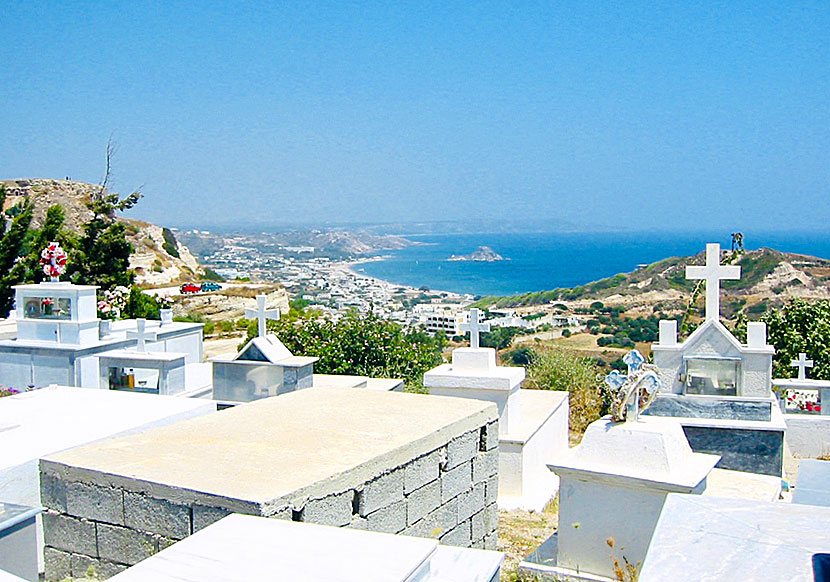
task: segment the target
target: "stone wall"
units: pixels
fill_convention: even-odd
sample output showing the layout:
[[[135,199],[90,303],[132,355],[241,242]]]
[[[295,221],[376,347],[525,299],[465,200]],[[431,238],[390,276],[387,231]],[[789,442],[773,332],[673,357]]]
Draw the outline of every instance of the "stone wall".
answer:
[[[93,570],[100,578],[107,578],[142,560],[232,512],[439,539],[443,544],[496,550],[498,512],[496,502],[498,494],[498,422],[491,422],[459,435],[449,435],[442,445],[372,477],[346,490],[317,488],[318,495],[295,497],[284,503],[262,504],[200,493],[196,495],[171,494],[166,488],[137,480],[132,482],[101,473],[70,471],[63,465],[41,460],[41,499],[46,511],[44,516],[46,580],[61,580],[68,576],[83,577]]]

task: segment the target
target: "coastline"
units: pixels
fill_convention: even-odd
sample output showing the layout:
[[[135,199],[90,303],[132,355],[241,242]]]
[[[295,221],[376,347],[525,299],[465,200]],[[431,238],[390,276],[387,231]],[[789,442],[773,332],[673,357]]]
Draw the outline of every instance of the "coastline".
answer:
[[[332,268],[344,273],[346,273],[356,278],[371,282],[380,287],[390,294],[398,289],[404,289],[406,294],[420,294],[425,292],[420,289],[409,285],[395,283],[384,279],[380,279],[355,270],[356,266],[361,264],[382,261],[388,257],[380,256],[374,256],[348,261],[344,261],[332,264]],[[430,288],[428,293],[446,295],[445,299],[453,299],[460,303],[472,301],[472,295]]]

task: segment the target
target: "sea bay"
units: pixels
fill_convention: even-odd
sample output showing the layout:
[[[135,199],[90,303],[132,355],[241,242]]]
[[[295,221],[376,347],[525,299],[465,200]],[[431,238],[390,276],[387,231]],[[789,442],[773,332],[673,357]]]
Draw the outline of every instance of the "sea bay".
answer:
[[[651,263],[673,256],[689,256],[703,251],[707,242],[719,242],[723,248],[730,249],[731,233],[691,232],[676,233],[656,232],[604,232],[597,233],[492,233],[406,236],[411,240],[422,244],[384,253],[384,260],[359,264],[354,270],[370,276],[404,285],[479,295],[505,295],[575,286],[636,269],[638,265]],[[816,232],[769,232],[745,234],[744,243],[747,249],[766,247],[785,252],[804,254],[830,259],[830,233]],[[508,260],[495,262],[447,261],[452,255],[468,255],[481,246],[488,246]]]

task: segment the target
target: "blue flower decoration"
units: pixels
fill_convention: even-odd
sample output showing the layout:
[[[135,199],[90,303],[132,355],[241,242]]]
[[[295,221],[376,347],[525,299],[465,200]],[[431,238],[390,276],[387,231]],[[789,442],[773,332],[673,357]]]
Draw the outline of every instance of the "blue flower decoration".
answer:
[[[610,388],[615,390],[620,388],[626,381],[627,377],[616,370],[614,370],[605,377],[605,382]]]
[[[645,363],[645,359],[638,350],[634,349],[624,356],[623,359],[624,363],[629,367],[629,373],[637,371],[641,368],[642,364]]]

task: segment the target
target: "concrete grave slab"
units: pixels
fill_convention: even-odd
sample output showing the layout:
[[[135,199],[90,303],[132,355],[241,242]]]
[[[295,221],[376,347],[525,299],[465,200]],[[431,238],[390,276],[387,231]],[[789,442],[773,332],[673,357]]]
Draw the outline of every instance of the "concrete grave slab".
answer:
[[[49,456],[41,461],[42,478],[51,488],[46,524],[47,544],[55,556],[53,567],[47,562],[47,578],[58,579],[67,575],[62,559],[66,554],[87,556],[98,569],[123,568],[138,560],[100,555],[101,530],[130,539],[138,537],[157,550],[207,526],[231,512],[436,538],[445,543],[466,547],[495,542],[496,519],[474,537],[472,524],[477,515],[496,503],[474,492],[486,489],[486,471],[473,475],[473,463],[484,451],[487,429],[497,430],[497,409],[491,404],[471,400],[366,390],[320,389],[299,391],[238,406],[219,413]],[[72,542],[50,534],[70,526],[80,529],[91,527],[98,540],[97,552],[87,553],[80,538]],[[470,458],[458,457],[456,467],[448,467],[449,452],[458,442],[474,442]],[[422,495],[420,489],[438,485],[440,496]],[[110,513],[101,510],[109,499],[115,499]],[[406,518],[412,503],[412,520]],[[124,512],[118,513],[120,497]]]

